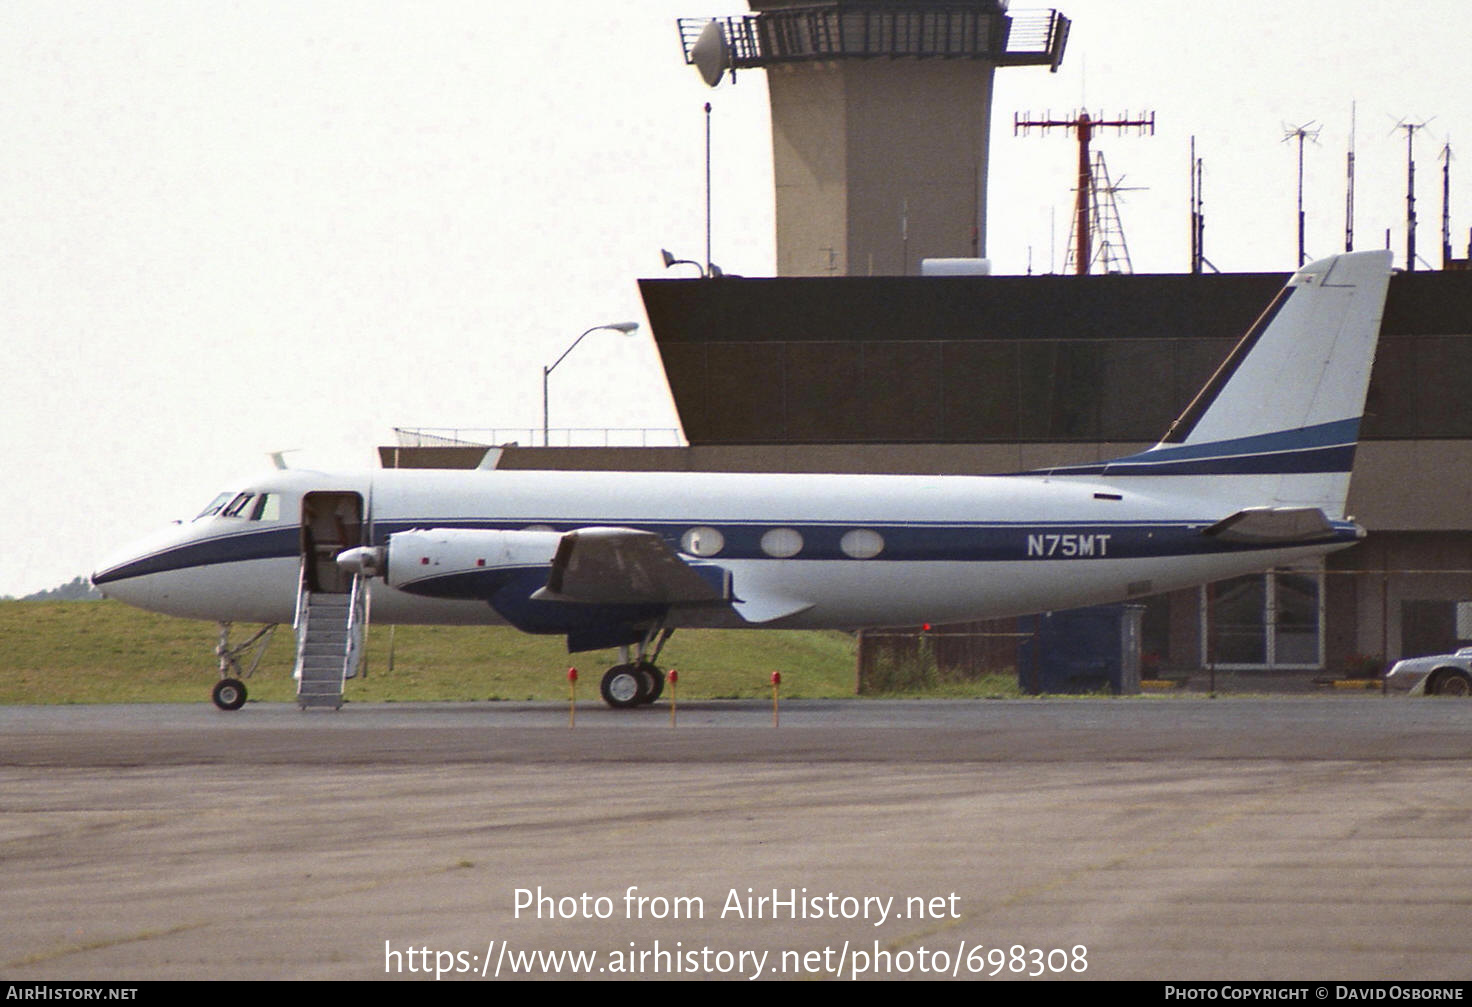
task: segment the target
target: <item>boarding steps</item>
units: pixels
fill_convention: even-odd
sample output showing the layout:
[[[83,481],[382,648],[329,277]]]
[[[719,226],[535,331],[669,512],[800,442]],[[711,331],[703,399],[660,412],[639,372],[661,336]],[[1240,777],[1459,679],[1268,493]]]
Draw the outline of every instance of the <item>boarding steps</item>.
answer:
[[[297,681],[298,704],[301,709],[341,707],[345,679],[356,676],[361,658],[366,618],[366,590],[360,577],[354,577],[350,592],[309,591],[304,585],[299,593],[296,623],[297,650],[294,676]]]

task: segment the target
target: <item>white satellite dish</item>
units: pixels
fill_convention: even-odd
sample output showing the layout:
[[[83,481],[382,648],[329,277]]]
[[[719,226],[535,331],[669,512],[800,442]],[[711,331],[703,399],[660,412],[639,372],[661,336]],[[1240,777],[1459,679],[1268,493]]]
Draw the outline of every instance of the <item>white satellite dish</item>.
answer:
[[[730,65],[729,48],[721,24],[716,20],[710,20],[704,27],[690,51],[691,60],[708,86],[715,87],[721,80],[724,72]]]

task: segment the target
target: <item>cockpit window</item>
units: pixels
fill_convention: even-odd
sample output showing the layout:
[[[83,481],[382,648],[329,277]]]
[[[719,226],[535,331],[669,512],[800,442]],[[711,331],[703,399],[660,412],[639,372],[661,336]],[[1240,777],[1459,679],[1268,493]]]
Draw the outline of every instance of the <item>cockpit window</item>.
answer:
[[[212,500],[210,504],[193,519],[197,521],[215,517],[267,522],[281,521],[281,508],[282,496],[278,493],[258,493],[251,491],[221,493]]]
[[[220,512],[221,517],[240,517],[254,495],[250,493],[238,493]]]
[[[207,507],[198,514],[194,520],[198,520],[218,514],[225,505],[232,500],[234,494],[226,492],[218,495],[213,499]]]

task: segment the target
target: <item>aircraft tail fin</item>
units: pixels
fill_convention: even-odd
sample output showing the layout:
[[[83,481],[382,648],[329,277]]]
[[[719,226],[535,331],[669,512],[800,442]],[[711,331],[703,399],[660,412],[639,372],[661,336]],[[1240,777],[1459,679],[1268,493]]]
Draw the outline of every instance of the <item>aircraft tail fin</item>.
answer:
[[[1356,429],[1362,414],[1388,285],[1391,252],[1383,250],[1340,255],[1316,261],[1296,272],[1156,447],[1228,442],[1263,434],[1308,430],[1352,421]]]
[[[1157,445],[1145,452],[1084,467],[1054,470],[1056,474],[1164,477],[1223,477],[1195,482],[1189,489],[1234,507],[1268,506],[1318,508],[1331,517],[1342,516],[1389,279],[1391,252],[1379,250],[1338,255],[1308,264],[1295,273]]]

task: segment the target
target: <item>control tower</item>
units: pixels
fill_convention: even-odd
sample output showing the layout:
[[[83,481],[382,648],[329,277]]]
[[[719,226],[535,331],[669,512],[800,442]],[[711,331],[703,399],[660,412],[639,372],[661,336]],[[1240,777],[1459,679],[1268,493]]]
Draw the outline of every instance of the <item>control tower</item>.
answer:
[[[921,257],[985,257],[986,183],[993,73],[998,66],[1047,66],[1057,70],[1066,44],[1069,20],[1055,10],[1009,13],[1005,0],[834,0],[798,3],[787,0],[749,0],[753,13],[715,19],[680,19],[686,62],[696,65],[712,87],[728,72],[761,67],[768,73],[773,135],[778,276],[918,274]]]

